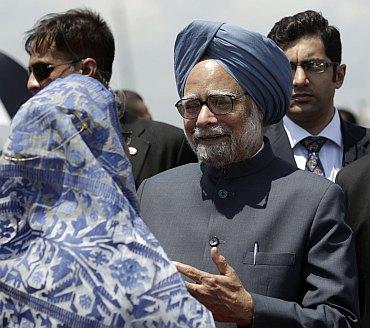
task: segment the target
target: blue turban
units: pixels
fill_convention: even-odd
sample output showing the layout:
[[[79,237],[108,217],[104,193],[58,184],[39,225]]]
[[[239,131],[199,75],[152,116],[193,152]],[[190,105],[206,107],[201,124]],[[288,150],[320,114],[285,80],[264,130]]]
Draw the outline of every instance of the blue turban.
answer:
[[[291,98],[292,86],[292,76],[289,62],[283,51],[271,40],[258,33],[249,31],[237,26],[225,23],[205,21],[193,21],[178,34],[175,44],[174,55],[175,76],[179,95],[183,97],[185,84],[190,71],[203,56],[208,56],[220,63],[238,82],[248,93],[264,114],[266,124],[276,123],[282,119],[289,107]]]

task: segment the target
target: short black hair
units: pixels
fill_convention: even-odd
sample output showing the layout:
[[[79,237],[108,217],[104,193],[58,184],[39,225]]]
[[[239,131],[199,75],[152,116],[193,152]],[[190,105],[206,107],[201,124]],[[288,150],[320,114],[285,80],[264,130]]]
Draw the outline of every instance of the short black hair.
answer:
[[[118,109],[119,117],[122,117],[125,111],[132,113],[135,117],[140,117],[140,113],[137,107],[137,102],[141,101],[143,102],[144,101],[142,97],[136,92],[131,90],[125,89],[121,89],[119,90],[114,90],[114,92],[116,99]]]
[[[109,82],[112,74],[112,67],[115,51],[114,37],[109,27],[99,14],[87,9],[72,9],[62,13],[53,13],[43,16],[32,29],[26,32],[25,50],[30,54],[33,52],[44,54],[51,48],[71,56],[71,59],[76,60],[90,57],[94,59],[97,63],[98,74],[97,78],[103,82]]]
[[[333,62],[341,63],[342,52],[342,48],[339,30],[335,27],[328,24],[328,20],[323,17],[321,13],[311,10],[306,10],[308,11],[301,12],[294,15],[285,17],[276,23],[268,34],[268,38],[272,39],[278,46],[284,50],[297,40],[305,36],[319,36],[323,43],[325,50],[326,56]]]

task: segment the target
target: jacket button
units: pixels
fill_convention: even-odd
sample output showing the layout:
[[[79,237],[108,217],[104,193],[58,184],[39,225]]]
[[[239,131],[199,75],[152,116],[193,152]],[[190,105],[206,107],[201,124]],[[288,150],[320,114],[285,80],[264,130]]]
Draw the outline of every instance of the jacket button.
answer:
[[[128,146],[130,155],[134,156],[135,155],[137,154],[138,150],[134,147],[129,147]]]
[[[220,241],[218,237],[214,236],[209,240],[209,245],[212,247],[217,247],[220,243]]]
[[[220,189],[218,192],[218,194],[219,198],[224,199],[228,196],[228,194],[227,190],[223,189]]]

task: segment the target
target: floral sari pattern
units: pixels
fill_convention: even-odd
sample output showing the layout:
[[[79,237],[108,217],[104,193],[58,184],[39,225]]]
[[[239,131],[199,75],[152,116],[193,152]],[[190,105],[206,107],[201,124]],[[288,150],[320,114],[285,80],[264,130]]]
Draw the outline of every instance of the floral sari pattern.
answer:
[[[0,327],[215,327],[209,311],[189,295],[179,274],[157,241],[140,218],[130,163],[124,153],[114,98],[111,92],[95,79],[80,75],[71,75],[50,84],[22,106],[12,122],[11,132],[0,159]]]

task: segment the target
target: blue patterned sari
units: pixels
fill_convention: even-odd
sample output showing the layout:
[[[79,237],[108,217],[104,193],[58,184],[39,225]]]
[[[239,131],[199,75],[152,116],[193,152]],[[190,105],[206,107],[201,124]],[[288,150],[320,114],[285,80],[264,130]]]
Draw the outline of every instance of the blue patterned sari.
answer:
[[[130,164],[123,150],[120,130],[113,94],[96,80],[82,75],[71,75],[53,82],[23,105],[13,120],[10,135],[0,160],[0,327],[215,327],[209,311],[188,294],[181,278],[157,241],[139,217],[135,189]]]

